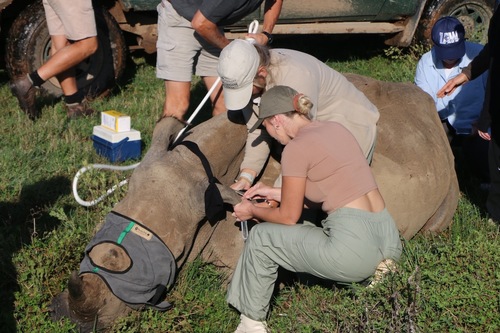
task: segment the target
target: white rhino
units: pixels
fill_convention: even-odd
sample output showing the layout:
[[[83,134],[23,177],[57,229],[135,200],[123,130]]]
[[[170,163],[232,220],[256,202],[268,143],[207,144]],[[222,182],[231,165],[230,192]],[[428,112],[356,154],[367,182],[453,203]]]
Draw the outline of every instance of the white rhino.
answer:
[[[107,216],[107,223],[111,225],[116,213],[141,225],[143,234],[156,234],[169,249],[165,250],[172,259],[173,265],[166,264],[162,272],[151,273],[154,277],[141,276],[141,280],[155,280],[161,273],[170,278],[160,283],[172,283],[176,269],[180,269],[186,261],[201,255],[207,261],[230,270],[234,268],[244,243],[240,232],[239,225],[231,215],[231,207],[241,199],[229,186],[237,175],[246,139],[246,126],[240,121],[237,112],[230,112],[211,119],[195,127],[185,135],[181,143],[168,148],[183,124],[172,118],[164,118],[156,125],[151,146],[143,160],[131,177],[127,195]],[[433,101],[427,94],[412,84],[383,82],[357,75],[347,74],[347,78],[361,90],[380,110],[377,141],[372,168],[381,191],[403,237],[410,239],[421,230],[437,232],[449,226],[458,203],[459,189],[454,167],[454,159],[446,137],[439,121]],[[98,273],[83,270],[80,274],[73,273],[69,281],[68,289],[53,299],[52,308],[54,318],[69,317],[84,331],[89,331],[98,316],[98,327],[109,326],[116,318],[142,306],[136,298],[127,299],[122,290],[113,293]],[[131,265],[131,260],[119,245],[106,243],[89,249],[86,256],[92,263],[114,271],[124,271]],[[279,164],[271,159],[261,179],[270,184],[279,173]],[[145,288],[145,301],[155,304],[163,299],[151,301],[156,285]],[[221,208],[222,215],[207,213],[206,206]],[[220,207],[218,199],[222,199],[227,204]],[[219,191],[206,191],[215,186]],[[215,178],[221,183],[214,186]]]

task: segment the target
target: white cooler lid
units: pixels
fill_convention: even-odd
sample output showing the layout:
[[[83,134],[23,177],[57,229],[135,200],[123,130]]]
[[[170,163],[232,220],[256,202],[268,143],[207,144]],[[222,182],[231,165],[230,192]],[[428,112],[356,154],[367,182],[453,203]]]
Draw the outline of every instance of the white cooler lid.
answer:
[[[94,126],[93,131],[93,135],[101,138],[109,142],[114,143],[119,142],[128,137],[130,141],[140,140],[141,136],[140,132],[134,129],[124,132],[116,132],[100,125]]]

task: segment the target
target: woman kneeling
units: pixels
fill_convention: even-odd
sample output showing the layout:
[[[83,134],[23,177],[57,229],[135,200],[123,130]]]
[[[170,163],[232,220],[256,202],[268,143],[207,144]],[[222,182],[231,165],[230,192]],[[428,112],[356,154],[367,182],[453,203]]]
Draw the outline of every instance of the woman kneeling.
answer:
[[[399,260],[402,248],[396,224],[387,210],[364,154],[353,136],[347,129],[337,122],[310,121],[308,113],[312,106],[309,98],[286,86],[275,86],[263,94],[261,101],[259,119],[250,132],[262,124],[271,136],[285,146],[282,155],[282,188],[274,188],[258,183],[245,193],[242,202],[234,206],[234,216],[241,221],[255,219],[266,222],[253,226],[238,263],[228,291],[227,301],[241,312],[241,321],[236,332],[268,332],[265,323],[279,266],[294,272],[309,273],[320,278],[341,282],[360,282],[372,276],[380,263]],[[319,204],[327,216],[322,222],[322,228],[307,224],[297,224],[304,207],[304,202]],[[279,202],[279,206],[274,208],[255,205],[249,199],[256,198]]]

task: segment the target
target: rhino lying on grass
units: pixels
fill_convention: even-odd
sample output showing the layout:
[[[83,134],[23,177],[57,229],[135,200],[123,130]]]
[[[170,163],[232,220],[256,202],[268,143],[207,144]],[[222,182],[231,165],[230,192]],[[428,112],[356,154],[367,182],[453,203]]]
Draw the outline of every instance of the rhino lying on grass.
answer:
[[[182,142],[169,150],[169,146],[183,125],[173,118],[164,118],[156,125],[151,146],[144,159],[131,177],[127,195],[107,216],[105,226],[122,221],[127,228],[117,230],[120,242],[99,242],[100,231],[87,249],[80,274],[73,273],[69,281],[68,289],[53,299],[52,308],[54,318],[69,317],[84,331],[89,331],[97,316],[98,327],[108,326],[117,318],[146,304],[160,308],[168,308],[168,303],[162,302],[164,289],[157,289],[158,284],[172,284],[177,270],[187,261],[198,256],[221,267],[234,268],[244,243],[237,223],[231,215],[231,206],[241,199],[228,187],[237,175],[246,139],[246,125],[229,118],[232,112],[213,118],[193,128],[184,138]],[[358,75],[345,75],[380,109],[377,143],[372,168],[381,191],[402,235],[408,240],[421,230],[440,231],[450,224],[457,205],[459,192],[452,153],[436,112],[433,101],[428,95],[412,84],[382,82]],[[134,265],[139,266],[144,273],[139,277],[132,274],[129,281],[116,283],[111,293],[105,270],[124,272],[133,264],[123,247],[132,235],[143,245],[156,234],[165,244],[161,258],[154,263],[142,262],[147,256],[135,258]],[[263,177],[264,181],[271,183],[278,172],[276,162],[270,161]],[[206,206],[222,208],[222,216],[206,210]],[[220,197],[212,190],[215,185],[219,191]],[[100,271],[91,268],[96,266],[101,267]],[[227,205],[221,206],[223,200]]]

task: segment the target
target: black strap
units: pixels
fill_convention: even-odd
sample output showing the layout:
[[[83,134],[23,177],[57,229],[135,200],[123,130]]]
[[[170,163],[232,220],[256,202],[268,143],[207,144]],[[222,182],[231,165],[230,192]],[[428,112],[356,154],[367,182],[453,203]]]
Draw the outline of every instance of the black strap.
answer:
[[[166,289],[167,289],[165,285],[158,285],[156,288],[156,290],[155,294],[149,301],[149,303],[153,305],[157,305],[162,297],[166,291]]]
[[[183,145],[190,150],[194,154],[199,157],[203,166],[208,177],[209,184],[205,192],[204,198],[205,200],[205,213],[208,220],[212,223],[216,222],[223,218],[223,215],[225,215],[224,202],[220,193],[216,185],[217,183],[221,184],[218,180],[213,174],[208,160],[204,154],[201,151],[196,143],[189,141],[183,141],[178,145]]]

